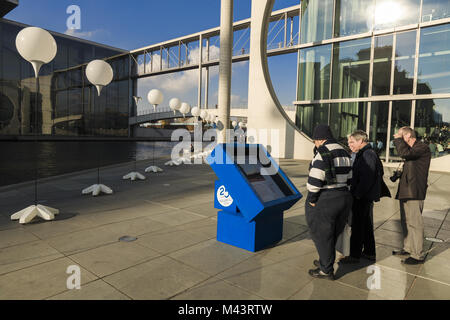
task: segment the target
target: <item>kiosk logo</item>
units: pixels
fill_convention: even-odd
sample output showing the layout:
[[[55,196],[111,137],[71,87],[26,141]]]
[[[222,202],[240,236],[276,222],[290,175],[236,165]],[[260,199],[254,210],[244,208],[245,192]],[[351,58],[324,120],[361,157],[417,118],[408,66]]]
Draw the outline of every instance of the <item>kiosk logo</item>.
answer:
[[[217,189],[217,199],[220,204],[224,207],[228,207],[233,203],[233,199],[232,198],[226,190],[225,186],[223,185]]]

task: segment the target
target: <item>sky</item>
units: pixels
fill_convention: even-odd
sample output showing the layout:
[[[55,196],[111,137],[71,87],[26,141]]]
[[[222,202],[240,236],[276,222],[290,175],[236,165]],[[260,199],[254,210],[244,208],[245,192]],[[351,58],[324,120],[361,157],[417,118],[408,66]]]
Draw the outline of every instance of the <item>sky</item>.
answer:
[[[4,18],[97,42],[121,49],[132,50],[220,26],[220,0],[130,0],[126,1],[112,0],[20,0],[17,8]],[[291,105],[295,99],[296,67],[296,53],[268,60],[273,84],[282,105]],[[140,95],[151,86],[157,86],[159,82],[168,83],[176,79],[179,83],[165,92],[167,105],[170,97],[178,95],[181,100],[185,100],[192,105],[196,104],[197,88],[192,88],[192,83],[196,83],[196,76],[189,72],[174,74],[158,81],[154,79],[143,81]],[[243,80],[248,80],[248,62],[233,65],[232,101],[237,105],[246,103],[246,98],[248,84],[243,85]],[[234,21],[250,18],[251,13],[251,0],[234,0]],[[66,12],[71,5],[77,5],[80,9],[81,30],[68,30],[68,20],[74,11]],[[275,0],[274,10],[280,9],[299,4],[300,0]],[[210,101],[214,101],[217,92],[214,87],[216,73],[212,70],[211,75]],[[191,81],[185,86],[181,85],[183,81]],[[173,90],[177,86],[179,90]]]

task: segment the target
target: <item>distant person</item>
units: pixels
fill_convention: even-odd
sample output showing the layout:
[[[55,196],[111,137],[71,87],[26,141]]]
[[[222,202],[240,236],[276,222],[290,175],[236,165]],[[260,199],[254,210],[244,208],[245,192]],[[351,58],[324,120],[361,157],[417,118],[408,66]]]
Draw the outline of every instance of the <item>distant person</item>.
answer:
[[[436,143],[435,145],[434,141],[429,141],[428,147],[429,147],[431,154],[432,157],[434,158],[436,155]]]
[[[394,151],[395,147],[394,142],[395,141],[391,140],[389,146],[390,151],[390,155],[394,155]]]
[[[376,151],[378,156],[380,155],[384,147],[384,145],[382,141],[378,139],[377,142],[377,146]]]
[[[402,127],[394,136],[394,143],[399,156],[404,159],[403,170],[400,179],[396,197],[400,202],[400,210],[403,235],[403,249],[393,251],[393,255],[411,255],[406,259],[401,261],[402,263],[411,265],[423,263],[424,259],[423,245],[424,233],[424,225],[422,215],[423,208],[427,190],[427,184],[428,174],[431,158],[430,148],[425,144],[417,140],[415,131],[409,127]]]
[[[436,145],[436,149],[438,157],[439,156],[443,156],[444,154],[444,149],[441,143],[439,141]]]
[[[310,165],[309,175],[307,183],[308,195],[306,201],[305,215],[311,236],[319,255],[319,260],[314,261],[314,265],[318,268],[309,270],[309,274],[313,277],[334,280],[334,269],[336,240],[343,231],[347,222],[352,203],[352,197],[349,191],[351,176],[351,161],[350,156],[346,150],[340,145],[336,141],[332,135],[330,127],[326,125],[319,125],[314,129],[313,138],[315,146],[314,153],[314,157]]]
[[[376,152],[368,142],[368,136],[364,131],[358,130],[349,136],[348,142],[349,147],[356,156],[352,167],[353,171],[352,175],[351,192],[353,196],[352,217],[350,247],[350,255],[340,260],[341,263],[358,263],[361,257],[374,261],[376,260],[375,240],[373,226],[373,203],[379,201],[382,196],[391,196],[389,190],[383,180],[384,171],[383,166]]]

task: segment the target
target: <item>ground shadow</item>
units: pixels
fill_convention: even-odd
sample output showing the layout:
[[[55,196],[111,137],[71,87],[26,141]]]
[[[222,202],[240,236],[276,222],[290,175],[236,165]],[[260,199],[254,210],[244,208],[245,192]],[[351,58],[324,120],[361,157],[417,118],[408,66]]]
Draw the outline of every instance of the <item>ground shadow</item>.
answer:
[[[47,221],[38,217],[36,217],[27,225],[36,225],[53,221],[60,221],[72,219],[78,215],[78,213],[74,213],[64,212],[62,213],[57,214],[59,215],[55,215],[55,219],[50,221]]]
[[[336,270],[335,271],[335,279],[338,280],[347,274],[357,271],[361,269],[367,269],[367,267],[376,263],[375,261],[371,261],[366,259],[360,259],[359,263],[351,264],[344,264],[338,261],[337,260],[338,265],[338,269]]]

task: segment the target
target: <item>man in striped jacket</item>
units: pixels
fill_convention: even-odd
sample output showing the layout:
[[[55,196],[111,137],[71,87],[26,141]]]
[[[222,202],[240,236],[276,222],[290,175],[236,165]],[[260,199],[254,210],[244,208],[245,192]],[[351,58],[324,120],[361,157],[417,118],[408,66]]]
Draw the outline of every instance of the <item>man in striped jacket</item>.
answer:
[[[315,155],[311,163],[307,185],[308,193],[306,201],[305,213],[311,236],[319,255],[319,260],[315,260],[314,265],[318,268],[309,270],[310,275],[317,278],[323,278],[334,280],[335,247],[337,238],[343,231],[351,209],[352,203],[352,197],[349,189],[351,182],[352,173],[351,164],[351,158],[347,151],[340,145],[339,145],[334,138],[328,125],[319,125],[314,129],[313,138],[315,146]]]

